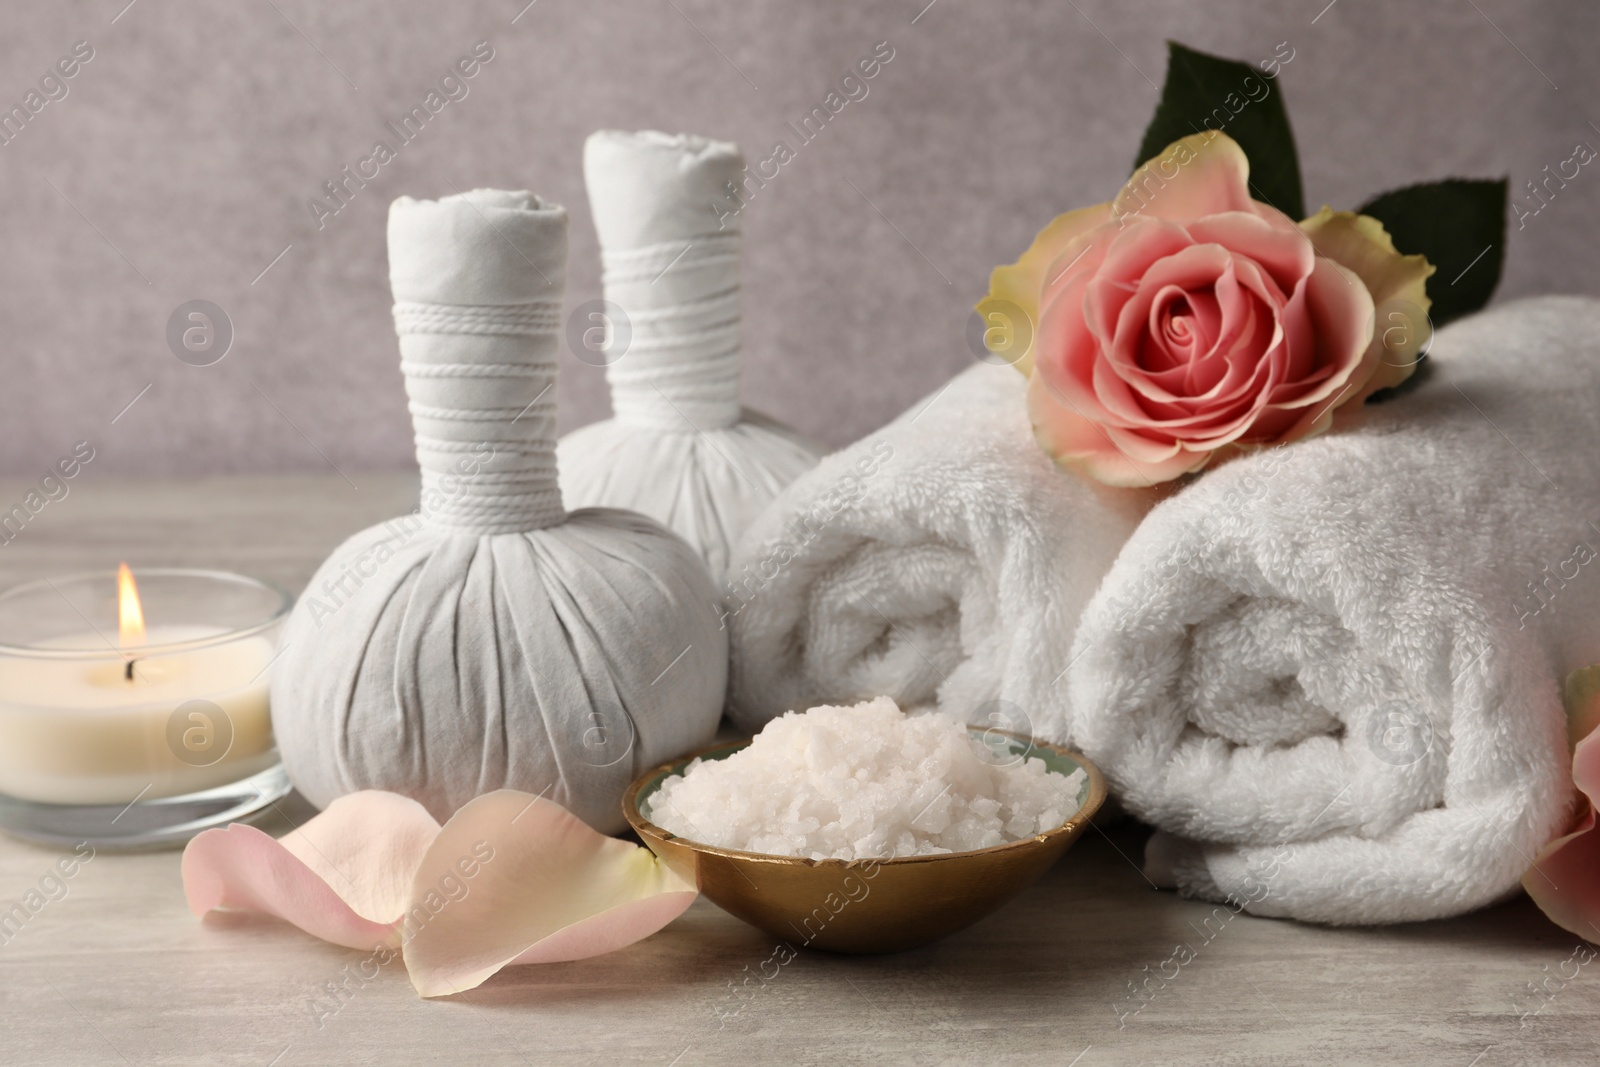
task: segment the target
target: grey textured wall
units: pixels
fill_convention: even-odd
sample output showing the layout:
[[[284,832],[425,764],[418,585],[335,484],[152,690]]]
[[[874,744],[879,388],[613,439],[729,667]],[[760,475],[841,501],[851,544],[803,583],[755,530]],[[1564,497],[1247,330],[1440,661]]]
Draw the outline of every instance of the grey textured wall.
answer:
[[[532,189],[569,206],[573,221],[569,305],[598,294],[598,265],[579,166],[584,135],[600,126],[694,131],[740,142],[754,159],[782,138],[797,152],[746,210],[746,399],[833,444],[865,433],[968,362],[966,316],[994,264],[1012,259],[1055,212],[1108,198],[1127,172],[1163,75],[1165,37],[1235,58],[1266,58],[1285,40],[1295,51],[1280,80],[1297,126],[1309,203],[1352,207],[1376,191],[1432,176],[1509,174],[1517,185],[1568,158],[1579,140],[1600,146],[1599,6],[1587,0],[1384,3],[1380,0],[1058,2],[714,3],[707,0],[379,2],[97,0],[56,4],[6,3],[0,23],[0,105],[16,105],[78,40],[88,40],[94,55],[0,152],[0,309],[0,473],[37,475],[84,437],[97,445],[96,475],[393,468],[410,464],[409,428],[389,313],[383,222],[390,199],[487,185]],[[1511,239],[1503,297],[1542,291],[1599,293],[1600,170],[1588,169]],[[495,56],[338,214],[318,222],[306,204],[433,87],[451,64],[487,39]],[[213,300],[233,322],[232,350],[211,367],[180,363],[165,339],[169,315],[190,299]],[[869,89],[803,148],[788,129],[881,40],[895,52]],[[560,399],[569,428],[606,413],[603,372],[567,358]]]

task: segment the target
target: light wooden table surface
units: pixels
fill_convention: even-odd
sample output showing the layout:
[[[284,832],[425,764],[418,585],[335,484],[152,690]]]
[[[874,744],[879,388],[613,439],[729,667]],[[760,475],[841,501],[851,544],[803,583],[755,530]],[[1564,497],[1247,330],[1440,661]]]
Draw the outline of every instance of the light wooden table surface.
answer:
[[[1572,974],[1575,939],[1545,921],[1524,898],[1457,921],[1370,930],[1334,930],[1242,916],[1205,923],[1213,907],[1151,890],[1136,867],[1144,833],[1126,825],[1089,833],[1043,881],[986,921],[931,948],[889,957],[850,958],[803,952],[768,982],[759,978],[773,941],[702,900],[662,933],[619,953],[582,963],[509,969],[466,996],[423,1002],[393,964],[352,991],[329,1016],[326,987],[362,958],[269,920],[240,916],[200,923],[185,908],[177,852],[96,856],[0,950],[0,1064],[343,1064],[445,1063],[474,1065],[847,1063],[1250,1064],[1376,1064],[1488,1067],[1600,1061],[1600,960]],[[84,477],[0,551],[0,583],[117,564],[218,566],[301,587],[328,549],[357,528],[410,509],[413,477],[317,477],[127,484]],[[0,838],[0,911],[38,886],[57,854]],[[0,482],[0,500],[20,499],[23,486]],[[1194,958],[1172,963],[1181,942]]]

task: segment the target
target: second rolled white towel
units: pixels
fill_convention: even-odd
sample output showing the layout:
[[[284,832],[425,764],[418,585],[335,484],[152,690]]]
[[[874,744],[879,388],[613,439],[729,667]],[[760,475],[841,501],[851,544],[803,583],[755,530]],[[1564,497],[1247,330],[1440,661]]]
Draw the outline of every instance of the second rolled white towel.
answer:
[[[1562,827],[1573,794],[1559,685],[1566,672],[1600,659],[1600,302],[1573,297],[1515,303],[1452,325],[1435,338],[1433,377],[1411,394],[1370,410],[1366,426],[1247,457],[1214,470],[1155,509],[1131,539],[1084,618],[1070,679],[1079,745],[1105,771],[1128,809],[1161,829],[1146,854],[1151,874],[1201,898],[1242,900],[1255,913],[1334,923],[1398,922],[1449,916],[1513,893],[1536,853]]]

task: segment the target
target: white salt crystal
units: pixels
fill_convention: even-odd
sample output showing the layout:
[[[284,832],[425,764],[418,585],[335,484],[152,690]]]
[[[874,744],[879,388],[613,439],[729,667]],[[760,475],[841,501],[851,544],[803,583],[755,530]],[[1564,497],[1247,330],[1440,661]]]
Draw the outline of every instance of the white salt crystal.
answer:
[[[1031,837],[1062,825],[1076,812],[1085,777],[1081,768],[1068,776],[1049,770],[1042,760],[995,752],[970,734],[960,720],[935,712],[903,714],[892,699],[883,697],[850,707],[823,706],[787,714],[768,723],[747,748],[721,761],[692,761],[683,774],[668,778],[647,801],[647,817],[675,835],[719,847],[778,855],[844,859],[882,859],[980,849]]]

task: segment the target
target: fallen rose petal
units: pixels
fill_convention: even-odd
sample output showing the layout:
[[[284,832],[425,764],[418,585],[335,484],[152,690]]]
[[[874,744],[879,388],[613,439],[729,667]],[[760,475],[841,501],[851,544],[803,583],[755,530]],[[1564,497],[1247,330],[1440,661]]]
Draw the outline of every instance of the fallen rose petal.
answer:
[[[692,889],[665,891],[618,906],[569,926],[531,945],[511,963],[515,965],[566,962],[590,958],[620,950],[662,929],[685,911],[699,894]]]
[[[183,885],[190,910],[199,917],[220,908],[253,910],[280,918],[325,941],[355,949],[372,949],[394,943],[395,935],[391,924],[363,918],[319,875],[272,837],[248,825],[234,824],[222,829],[207,830],[193,838],[185,849],[181,864]]]
[[[240,823],[199,834],[184,851],[182,874],[188,904],[198,916],[220,908],[249,909],[278,917],[326,941],[354,949],[401,948],[416,990],[427,997],[473,988],[507,964],[570,961],[615,951],[656,932],[683,912],[698,895],[643,848],[599,834],[556,803],[506,789],[470,801],[441,829],[419,804],[396,794],[368,791],[347,795],[280,841]]]
[[[279,840],[280,844],[314,871],[358,914],[373,921],[393,924],[407,907],[414,872],[441,829],[437,822],[418,801],[393,793],[368,789],[335,799],[324,811]]]
[[[238,824],[197,835],[185,849],[181,870],[190,907],[198,916],[220,907],[251,909],[274,915],[324,940],[354,948],[371,948],[394,942],[393,925],[405,910],[414,873],[441,828],[418,802],[389,792],[362,791],[339,798],[298,829],[276,840],[254,828]]]
[[[553,802],[512,790],[500,790],[471,800],[448,821],[418,867],[411,889],[412,904],[400,926],[405,962],[415,987],[422,996],[441,996],[474,988],[508,964],[575,960],[614,951],[654,933],[688,908],[697,892],[666,869],[647,849],[600,834]]]

